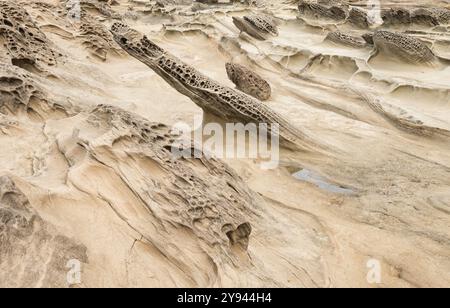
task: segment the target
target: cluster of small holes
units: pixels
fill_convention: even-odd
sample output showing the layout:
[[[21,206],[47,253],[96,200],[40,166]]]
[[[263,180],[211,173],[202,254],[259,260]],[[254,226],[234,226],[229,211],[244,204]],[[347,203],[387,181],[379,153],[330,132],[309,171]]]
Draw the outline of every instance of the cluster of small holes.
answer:
[[[88,16],[88,10],[95,10],[102,15],[116,19],[120,19],[120,15],[112,10],[111,6],[107,3],[102,2],[95,0],[68,0],[65,7],[67,13],[75,14],[79,14],[81,16],[74,16],[76,15],[69,16],[73,18],[78,17],[84,18]]]
[[[210,243],[227,243],[227,238],[222,231],[222,227],[227,224],[233,223],[236,219],[241,220],[245,207],[251,203],[251,197],[243,192],[238,191],[234,187],[238,184],[233,184],[239,177],[220,162],[212,159],[202,163],[210,176],[206,176],[192,169],[189,160],[198,160],[194,158],[177,160],[172,153],[164,148],[165,141],[158,141],[154,142],[150,139],[160,136],[166,139],[171,137],[170,128],[162,124],[149,122],[144,119],[115,107],[107,105],[99,105],[91,113],[91,123],[96,121],[109,125],[117,130],[123,130],[128,137],[131,130],[132,137],[144,133],[148,135],[148,141],[144,144],[140,143],[143,153],[161,166],[171,183],[169,187],[164,186],[152,193],[154,198],[162,198],[164,202],[164,212],[171,215],[169,219],[192,228],[198,236]]]
[[[152,123],[140,118],[135,115],[131,115],[124,111],[109,105],[104,105],[102,104],[97,106],[93,112],[94,115],[105,115],[108,123],[113,123],[119,127],[125,127],[132,130],[132,136],[140,143],[155,143],[163,146],[173,142],[176,136],[168,132],[168,127],[161,123]],[[105,121],[105,117],[100,117],[96,120]]]
[[[163,71],[187,85],[201,90],[203,89],[208,91],[208,93],[214,93],[220,101],[221,112],[223,115],[230,114],[230,109],[234,111],[236,117],[236,112],[248,118],[248,120],[257,123],[279,123],[282,131],[282,138],[296,140],[297,130],[280,116],[259,102],[242,93],[227,87],[222,86],[216,82],[204,76],[193,68],[172,57],[163,56],[158,59],[158,65]],[[283,132],[289,134],[284,136]]]
[[[450,10],[446,8],[421,8],[417,9],[409,10],[405,8],[392,8],[382,13],[382,18],[385,24],[400,24],[421,23],[425,23],[433,25],[448,24],[450,20]]]
[[[103,59],[105,59],[108,52],[112,52],[116,54],[120,54],[120,48],[116,44],[112,37],[111,33],[101,24],[91,19],[87,20],[89,21],[84,20],[81,24],[79,29],[80,35],[83,39],[83,44],[92,52],[96,55]]]
[[[183,83],[192,87],[202,89],[209,90],[215,93],[220,93],[223,88],[217,83],[202,75],[195,69],[181,62],[176,59],[169,56],[163,55],[158,60],[158,66],[166,73],[170,75]]]
[[[27,12],[19,6],[8,2],[0,2],[0,34],[4,39],[4,46],[13,60],[24,60],[32,64],[46,64],[50,66],[56,65],[57,59],[62,55],[52,49],[50,43],[43,32],[40,31]]]
[[[343,33],[339,31],[333,31],[335,32],[331,32],[327,35],[327,39],[328,39],[334,42],[340,43],[354,47],[360,47],[365,45],[364,41],[362,39]]]
[[[411,22],[411,20],[410,11],[404,8],[392,8],[390,9],[382,12],[382,17],[384,24],[407,24]]]
[[[131,29],[126,25],[122,23],[118,22],[112,25],[111,30],[114,36],[115,41],[125,50],[134,56],[138,58],[142,59],[146,57],[151,57],[153,58],[161,56],[164,52],[164,50],[152,42],[145,36],[140,35],[137,31]]]
[[[245,67],[244,66],[232,63],[227,63],[226,65],[227,73],[231,81],[236,85],[238,89],[254,97],[262,100],[266,100],[270,97],[271,93],[271,88],[267,81],[266,81],[256,74]]]
[[[0,64],[0,107],[4,108],[6,107],[12,110],[16,110],[20,106],[27,106],[32,98],[43,98],[43,95],[40,89],[35,85],[30,77],[19,72],[18,69],[12,66],[4,64]]]
[[[308,13],[317,16],[323,17],[340,20],[347,18],[348,11],[348,7],[336,1],[301,1],[298,8],[301,13]]]
[[[369,25],[369,21],[367,13],[363,10],[358,8],[352,8],[349,13],[348,21],[358,26],[364,27],[368,27]]]
[[[271,17],[263,15],[252,15],[248,16],[245,16],[244,19],[258,29],[262,31],[276,35],[278,35],[278,32],[277,27],[274,23]]]
[[[411,17],[411,22],[416,22],[420,23],[423,22],[428,23],[432,25],[447,24],[450,20],[450,11],[449,9],[441,8],[432,8],[428,9],[423,8],[414,10],[410,13]]]
[[[376,31],[373,38],[375,43],[386,43],[399,49],[400,51],[405,52],[410,55],[412,61],[419,60],[430,61],[435,57],[432,51],[425,44],[418,40],[407,35],[385,31]]]
[[[22,193],[18,190],[10,179],[6,177],[1,177],[0,180],[0,240],[4,240],[12,234],[17,234],[18,231],[22,234],[28,234],[32,232],[32,222],[35,216],[31,215],[26,215],[28,201]]]
[[[141,36],[138,32],[121,23],[115,23],[111,29],[117,42],[131,54],[143,62],[152,66],[156,66],[165,74],[181,83],[186,87],[194,91],[202,91],[217,102],[205,102],[205,105],[200,107],[209,109],[213,113],[231,120],[236,120],[242,118],[249,122],[262,123],[276,123],[280,124],[281,138],[289,140],[296,140],[298,135],[298,131],[280,116],[258,101],[241,92],[223,86],[211,79],[205,76],[192,67],[171,56],[158,46],[146,38]]]

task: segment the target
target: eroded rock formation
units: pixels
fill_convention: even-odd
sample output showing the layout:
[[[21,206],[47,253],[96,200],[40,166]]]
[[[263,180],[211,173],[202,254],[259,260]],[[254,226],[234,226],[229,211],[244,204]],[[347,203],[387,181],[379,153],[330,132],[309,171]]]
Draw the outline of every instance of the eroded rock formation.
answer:
[[[20,68],[8,64],[0,63],[0,112],[6,115],[10,114],[19,115],[27,115],[35,118],[36,116],[41,119],[47,118],[60,113],[65,114],[66,110],[59,105],[48,100],[48,94],[36,83],[31,75],[26,71]]]
[[[338,0],[300,0],[298,7],[301,14],[306,14],[315,17],[323,17],[332,19],[337,20],[345,20],[348,16],[349,6],[343,2]]]
[[[57,60],[61,55],[47,38],[45,34],[40,30],[25,10],[19,6],[15,5],[8,1],[0,1],[0,37],[3,39],[7,55],[13,64],[22,67],[29,69],[44,69],[45,66],[53,66],[57,64]]]
[[[264,101],[269,99],[271,95],[271,88],[268,82],[260,76],[254,72],[244,66],[238,64],[232,63],[226,63],[226,69],[229,79],[236,85],[237,89],[258,99]]]
[[[449,196],[450,176],[448,103],[450,98],[448,76],[449,38],[445,7],[440,2],[424,0],[418,4],[401,0],[380,1],[385,22],[366,26],[364,13],[361,26],[353,24],[349,11],[356,6],[372,18],[374,12],[365,1],[301,1],[305,12],[299,20],[295,1],[263,0],[248,7],[245,2],[204,4],[198,13],[190,0],[144,1],[82,1],[79,18],[67,13],[77,13],[74,1],[7,1],[2,2],[0,41],[0,287],[374,287],[367,280],[367,265],[378,261],[383,275],[380,287],[448,287],[450,279]],[[259,159],[214,159],[202,152],[200,146],[170,129],[176,122],[188,122],[203,112],[216,122],[257,123],[271,121],[281,124],[283,138],[292,151],[282,149],[278,168],[262,171]],[[248,35],[238,35],[230,16],[267,16],[277,31],[260,31],[267,26],[258,20],[249,27],[268,39],[261,41],[250,39]],[[241,91],[255,89],[255,97],[269,91],[264,79],[277,91],[267,105]],[[230,59],[248,69],[229,70],[239,89],[230,88],[224,68]],[[75,263],[80,265],[80,283],[68,279]],[[108,31],[117,17],[140,31],[115,24],[112,36]],[[314,151],[317,144],[331,144],[324,156]],[[259,80],[248,67],[264,73]],[[381,53],[371,58],[371,46]],[[392,17],[385,12],[392,8]]]
[[[110,28],[117,43],[127,52],[151,68],[179,92],[187,96],[206,112],[227,121],[234,121],[240,123],[254,123],[279,124],[281,141],[288,147],[298,147],[305,150],[310,150],[318,145],[310,144],[308,138],[281,116],[260,102],[241,92],[224,86],[202,74],[194,68],[184,63],[152,42],[145,36],[121,23],[116,23]]]
[[[366,46],[366,44],[365,40],[359,37],[352,36],[339,31],[335,31],[331,32],[327,35],[326,39],[335,43],[355,48],[362,48],[362,47]]]
[[[385,31],[376,31],[373,36],[373,40],[376,47],[379,51],[383,52],[387,52],[391,54],[399,57],[406,61],[414,63],[430,63],[436,60],[436,57],[430,48],[426,45],[420,41],[409,36],[397,33]]]
[[[266,40],[270,36],[278,36],[278,31],[277,26],[272,17],[265,15],[249,15],[242,18],[238,17],[233,17],[233,22],[236,27],[242,32],[244,32],[255,38],[259,40]]]
[[[410,9],[402,7],[397,7],[383,10],[382,14],[382,18],[385,25],[400,25],[419,24],[431,26],[444,25],[449,24],[450,18],[450,9],[441,7],[423,8],[418,8]]]
[[[9,176],[0,176],[0,268],[1,274],[0,287],[68,287],[71,283],[67,280],[68,264],[72,260],[82,263],[88,263],[88,259],[86,247],[56,231],[54,227],[46,222],[42,218],[30,204],[28,199],[17,187],[13,179]]]

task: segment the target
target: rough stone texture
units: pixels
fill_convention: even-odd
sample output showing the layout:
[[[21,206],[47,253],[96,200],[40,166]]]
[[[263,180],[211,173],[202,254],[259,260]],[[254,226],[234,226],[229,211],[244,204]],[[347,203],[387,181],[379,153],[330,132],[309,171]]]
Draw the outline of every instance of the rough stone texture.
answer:
[[[369,19],[367,14],[364,10],[357,8],[352,8],[349,13],[348,21],[354,25],[361,28],[368,28],[370,25]]]
[[[263,32],[266,32],[276,36],[279,34],[278,31],[277,26],[272,17],[265,15],[248,15],[250,16],[245,16],[244,19],[248,22],[255,28]]]
[[[81,37],[83,41],[83,45],[94,55],[102,60],[106,60],[108,55],[108,54],[119,55],[122,53],[120,48],[113,39],[111,34],[103,24],[97,22],[92,18],[86,18],[82,20],[79,31]]]
[[[411,21],[415,23],[422,23],[427,25],[436,26],[442,24],[448,24],[450,20],[450,10],[443,8],[422,8],[416,9],[411,11]]]
[[[309,15],[315,17],[321,17],[328,18],[336,20],[344,20],[347,18],[349,9],[348,5],[341,1],[337,0],[300,0],[298,7],[299,11],[301,15]]]
[[[266,40],[270,36],[278,36],[278,32],[277,25],[271,17],[264,15],[249,15],[242,18],[238,17],[233,17],[233,22],[238,29],[242,32],[244,32],[255,38],[259,40]]]
[[[327,35],[326,39],[335,43],[355,48],[362,48],[362,47],[366,46],[366,44],[365,40],[359,37],[352,36],[339,31],[335,31],[331,32]]]
[[[7,114],[17,114],[21,115],[25,114],[36,119],[43,119],[54,116],[58,117],[62,115],[66,115],[69,108],[67,108],[57,103],[48,100],[48,95],[45,91],[32,77],[28,72],[20,68],[0,62],[0,113]]]
[[[257,100],[250,97],[243,93],[222,85],[199,72],[194,68],[184,63],[161,48],[137,31],[130,28],[126,25],[121,23],[115,23],[111,30],[117,43],[127,52],[151,68],[179,92],[189,97],[206,112],[214,115],[225,120],[243,123],[277,123],[280,127],[280,139],[287,146],[298,147],[309,150],[311,146],[307,137],[281,116]]]
[[[102,0],[65,0],[65,8],[71,18],[82,18],[89,14],[89,10],[93,10],[105,17],[108,18],[120,19],[121,15],[111,9],[110,2],[106,0],[100,1]]]
[[[40,69],[46,66],[53,66],[57,64],[57,60],[61,55],[38,27],[25,10],[19,6],[14,5],[10,2],[0,1],[0,37],[11,61],[15,65],[30,69],[32,67]]]
[[[411,17],[410,10],[409,10],[405,8],[390,8],[392,9],[382,11],[381,16],[385,25],[405,24],[409,24],[411,21]]]
[[[445,27],[417,21],[392,27],[377,25],[378,29],[402,31],[433,45],[433,52],[439,60],[431,65],[413,64],[397,59],[398,49],[394,46],[371,58],[371,48],[341,48],[363,34],[370,45],[374,36],[342,20],[306,18],[299,20],[292,1],[279,0],[261,1],[263,7],[244,7],[241,3],[208,5],[202,12],[193,13],[187,0],[157,1],[167,5],[163,11],[152,11],[155,1],[111,1],[111,9],[121,13],[134,27],[154,38],[164,50],[146,40],[143,48],[127,44],[146,55],[140,59],[156,71],[151,70],[133,56],[109,56],[103,62],[87,54],[96,50],[84,44],[89,38],[80,35],[81,22],[67,18],[63,1],[43,0],[47,3],[7,0],[13,5],[24,8],[43,33],[65,54],[54,67],[43,64],[47,71],[36,74],[12,65],[6,48],[0,43],[0,90],[0,189],[0,286],[66,286],[67,262],[70,257],[82,260],[82,287],[449,287],[450,278],[450,156],[448,63],[442,59],[450,54],[449,34]],[[239,105],[256,120],[260,102],[237,90],[229,91],[224,66],[229,59],[256,70],[277,90],[269,107],[284,113],[291,123],[305,130],[313,142],[330,144],[328,156],[280,149],[280,166],[274,170],[261,170],[260,159],[227,159],[227,167],[219,160],[181,158],[172,152],[178,148],[177,137],[168,127],[179,121],[190,122],[203,113],[188,97],[208,111],[215,105],[218,116],[229,115],[231,120],[239,116]],[[264,13],[277,17],[281,36],[260,43],[230,29],[231,17]],[[382,273],[381,285],[367,282],[367,263],[379,261]],[[403,8],[434,7],[437,1],[382,0]],[[84,16],[109,29],[113,19],[90,7]],[[331,35],[341,46],[322,40],[331,31],[340,31],[342,35]],[[352,5],[364,8],[368,1],[350,1]],[[192,66],[219,81],[215,82],[194,70]],[[187,153],[200,149],[186,144]],[[71,113],[66,104],[80,108]],[[94,38],[103,31],[93,30]]]
[[[247,68],[241,65],[233,63],[226,63],[226,69],[229,79],[235,84],[237,88],[243,92],[252,96],[260,100],[268,100],[271,95],[271,88],[268,82],[260,76],[254,72]]]
[[[41,217],[32,207],[27,198],[16,186],[13,179],[8,176],[0,176],[0,287],[68,287],[67,275],[68,271],[67,265],[70,260],[77,260],[81,263],[88,263],[88,257],[86,248],[67,237],[59,233],[50,225],[44,221]]]
[[[417,8],[411,9],[399,7],[397,8],[391,8],[387,10],[382,11],[382,18],[384,22],[384,25],[397,25],[404,24],[402,25],[415,24],[421,24],[430,26],[445,25],[450,22],[450,9],[441,7],[425,8]]]
[[[379,51],[385,51],[393,54],[409,62],[416,63],[429,63],[435,60],[436,58],[431,49],[422,42],[407,35],[385,31],[376,31],[373,37],[374,44]]]
[[[157,213],[161,223],[167,229],[171,225],[181,225],[192,230],[196,236],[213,248],[217,245],[223,249],[227,249],[230,245],[241,244],[246,250],[251,232],[251,225],[250,221],[252,213],[256,208],[251,194],[235,172],[220,161],[213,159],[178,159],[172,150],[172,146],[176,146],[175,140],[178,136],[171,133],[171,128],[159,123],[152,123],[136,115],[111,106],[101,105],[92,111],[87,121],[88,124],[113,132],[109,135],[105,135],[101,138],[113,138],[106,143],[116,144],[107,155],[101,147],[97,148],[94,146],[88,150],[99,161],[114,168],[114,156],[120,157],[120,152],[125,150],[135,157],[138,162],[140,157],[146,160],[149,168],[153,166],[154,174],[142,175],[153,177],[141,179],[146,183],[145,191],[141,186],[141,180],[134,180],[129,166],[120,166],[117,172],[129,180],[132,187],[153,213]],[[205,173],[200,173],[191,166],[201,164]],[[185,149],[193,153],[198,150],[193,147]],[[93,139],[90,144],[97,144]]]

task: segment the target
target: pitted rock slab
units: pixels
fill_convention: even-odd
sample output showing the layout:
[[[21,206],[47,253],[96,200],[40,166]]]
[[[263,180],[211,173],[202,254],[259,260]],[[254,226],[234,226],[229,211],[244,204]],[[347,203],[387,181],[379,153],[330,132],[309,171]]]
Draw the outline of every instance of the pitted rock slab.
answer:
[[[34,116],[38,115],[39,118],[44,119],[51,117],[65,116],[72,111],[69,105],[62,105],[49,99],[47,93],[35,80],[33,75],[21,68],[0,62],[0,113],[17,116],[28,114]]]
[[[251,232],[251,218],[259,211],[254,203],[254,196],[237,174],[225,164],[213,158],[180,158],[173,151],[178,135],[171,132],[171,128],[163,124],[149,121],[137,115],[109,105],[98,105],[88,116],[85,128],[105,132],[95,137],[102,141],[89,140],[87,150],[97,161],[116,170],[151,211],[157,214],[158,224],[168,226],[184,226],[192,231],[202,241],[212,248],[218,246],[226,251],[232,245],[240,244],[246,250]],[[120,157],[124,151],[135,161],[146,161],[146,165],[152,164],[154,173],[138,172],[140,178],[136,178],[136,170],[132,166],[120,164]],[[193,153],[199,150],[192,145],[182,147]],[[142,183],[146,183],[146,188],[142,189]],[[112,147],[104,147],[108,143]]]
[[[252,71],[244,66],[238,64],[232,63],[226,63],[226,69],[229,79],[236,85],[237,89],[258,99],[264,101],[269,99],[271,95],[271,88],[268,82],[256,73]]]
[[[318,17],[327,18],[339,21],[345,20],[348,16],[349,6],[345,3],[341,1],[337,0],[300,0],[298,7],[300,14],[318,18]]]
[[[233,17],[233,22],[238,29],[242,32],[244,32],[255,38],[259,40],[265,40],[271,36],[278,36],[278,31],[277,26],[272,17],[265,15],[249,15],[242,18],[238,17]]]
[[[121,19],[121,15],[113,10],[110,5],[109,1],[93,0],[65,0],[65,9],[69,17],[76,19],[78,18],[83,19],[87,15],[88,15],[90,10],[95,11],[101,16],[108,18],[117,19]]]
[[[403,34],[385,31],[376,31],[373,36],[373,40],[376,47],[378,51],[384,51],[397,56],[408,62],[415,63],[430,63],[436,60],[436,57],[431,49],[426,45],[420,41],[407,35]]]
[[[416,9],[411,11],[411,22],[415,23],[419,23],[426,24],[431,26],[435,26],[443,24],[448,24],[450,21],[450,10],[443,8],[422,8]]]
[[[438,7],[434,7],[432,8],[419,8],[410,10],[406,8],[393,8],[386,10],[382,11],[382,18],[384,22],[384,25],[397,25],[420,24],[424,24],[429,26],[446,25],[450,24],[450,9],[446,8]]]
[[[352,36],[339,31],[332,31],[334,32],[330,32],[327,36],[326,39],[335,43],[350,47],[357,48],[362,48],[366,46],[367,45],[365,40],[359,37]]]
[[[3,40],[6,51],[12,63],[18,66],[25,67],[33,66],[36,68],[41,69],[47,66],[56,66],[58,57],[62,56],[39,28],[28,13],[19,5],[10,2],[0,1],[0,36]]]
[[[113,54],[118,55],[122,54],[122,50],[116,43],[112,37],[111,33],[107,29],[104,25],[91,18],[86,18],[82,20],[79,31],[80,33],[79,37],[81,37],[83,41],[83,45],[95,56],[99,58],[104,61],[107,59],[108,54]]]
[[[119,45],[131,55],[145,64],[153,70],[179,92],[187,96],[207,113],[234,123],[265,123],[269,126],[274,123],[278,124],[280,141],[286,146],[309,151],[314,149],[312,141],[283,117],[259,101],[241,92],[222,85],[193,68],[167,52],[140,33],[121,23],[115,23],[111,28],[114,38]],[[272,133],[271,126],[268,133]]]
[[[31,205],[27,197],[17,187],[13,179],[8,176],[0,176],[0,287],[69,287],[67,279],[67,265],[70,260],[76,260],[81,263],[88,263],[87,248],[79,243],[61,234],[41,217]]]

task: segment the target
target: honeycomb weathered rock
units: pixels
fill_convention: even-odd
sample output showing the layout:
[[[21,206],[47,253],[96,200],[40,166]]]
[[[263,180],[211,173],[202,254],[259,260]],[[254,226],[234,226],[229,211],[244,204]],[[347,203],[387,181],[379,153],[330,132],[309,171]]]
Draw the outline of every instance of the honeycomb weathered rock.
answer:
[[[80,33],[79,37],[81,37],[83,41],[83,45],[94,55],[103,60],[106,60],[108,54],[110,53],[118,55],[123,51],[120,48],[113,39],[111,33],[106,29],[104,25],[96,21],[92,18],[84,18],[81,22],[79,31]]]
[[[346,34],[342,32],[338,31],[334,31],[329,33],[328,34],[326,38],[326,39],[335,43],[340,44],[351,47],[357,48],[361,48],[367,45],[364,39]]]
[[[214,159],[178,157],[171,147],[179,147],[176,142],[178,135],[171,132],[171,128],[163,124],[151,122],[137,115],[109,105],[99,105],[89,115],[86,122],[96,130],[100,127],[106,133],[98,138],[107,138],[106,143],[114,145],[107,148],[103,145],[95,146],[96,140],[90,140],[88,151],[99,161],[117,170],[145,203],[152,213],[158,213],[159,223],[169,226],[181,225],[192,230],[197,237],[212,247],[218,245],[223,249],[228,249],[231,245],[240,244],[246,249],[251,231],[251,221],[253,214],[259,211],[254,203],[254,196],[235,172],[221,161]],[[135,170],[130,164],[122,166],[118,161],[124,150],[136,161],[147,161],[147,165],[153,165],[151,173],[140,172],[142,178],[136,178]],[[199,150],[192,145],[186,145],[183,149],[193,153]],[[142,183],[146,183],[146,189],[141,188]]]
[[[421,9],[416,9],[411,12],[411,21],[415,23],[422,23],[434,26],[442,24],[448,24],[450,20],[450,10],[443,8],[419,8]]]
[[[55,116],[57,117],[64,116],[71,112],[71,108],[68,104],[56,102],[49,99],[48,94],[35,80],[34,76],[28,72],[18,67],[0,62],[0,113],[13,115],[26,114],[43,119]]]
[[[363,28],[367,28],[371,25],[370,24],[369,18],[367,14],[364,10],[357,8],[352,8],[349,13],[348,20],[349,22],[358,27]]]
[[[376,48],[380,51],[386,51],[399,57],[406,61],[414,63],[430,63],[436,59],[436,57],[431,49],[426,45],[420,41],[407,35],[385,31],[376,31],[373,36],[373,40]]]
[[[309,15],[315,17],[321,17],[328,18],[340,21],[346,19],[348,15],[349,6],[341,1],[337,0],[300,0],[298,7],[300,14],[305,15]]]
[[[19,6],[14,5],[10,2],[0,1],[0,39],[2,40],[8,56],[13,64],[22,67],[29,69],[35,68],[42,69],[45,65],[52,66],[57,65],[57,60],[61,55],[43,33],[25,10]]]
[[[382,11],[381,16],[385,25],[405,24],[409,24],[411,21],[411,15],[409,10],[405,8],[390,8],[392,9]]]
[[[266,40],[269,35],[278,36],[278,31],[277,26],[272,17],[265,15],[249,15],[242,18],[238,17],[233,17],[233,22],[236,27],[242,32],[244,32],[255,38],[259,40]]]
[[[65,7],[66,11],[69,15],[69,17],[74,18],[78,18],[83,19],[87,15],[89,11],[95,11],[102,16],[115,19],[120,19],[121,15],[115,12],[111,7],[109,1],[103,0],[105,1],[97,0],[65,0]]]
[[[11,177],[7,176],[0,176],[0,287],[68,287],[70,283],[67,279],[67,264],[71,259],[81,263],[87,263],[88,259],[86,247],[61,234],[51,225],[44,221],[31,205],[27,197],[19,190]]]
[[[448,24],[450,21],[450,10],[446,8],[435,7],[433,8],[422,8],[414,9],[410,10],[406,8],[391,8],[382,12],[382,18],[385,25],[410,24],[412,23],[423,24],[431,26],[435,26],[443,24]]]
[[[254,72],[247,68],[241,65],[233,63],[226,63],[226,69],[229,79],[235,84],[237,88],[243,92],[252,96],[260,100],[268,100],[271,95],[271,88],[268,82],[260,76]]]

